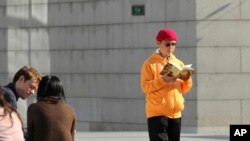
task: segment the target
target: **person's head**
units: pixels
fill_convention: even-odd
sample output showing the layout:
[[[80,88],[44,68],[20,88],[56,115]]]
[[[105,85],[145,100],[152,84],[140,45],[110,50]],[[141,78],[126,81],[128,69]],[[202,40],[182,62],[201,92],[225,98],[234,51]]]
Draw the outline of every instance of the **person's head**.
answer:
[[[8,102],[6,100],[3,93],[3,89],[1,85],[0,86],[0,107],[4,108],[3,109],[3,114],[0,114],[0,120],[5,117],[5,116],[9,114],[9,115],[11,119],[11,123],[13,127],[13,122],[14,124],[11,113],[14,112],[16,113],[22,124],[22,121],[19,114],[13,106],[14,105],[12,105]]]
[[[6,105],[9,105],[7,101],[6,101],[4,97],[3,92],[2,86],[0,86],[0,107],[6,107]]]
[[[157,45],[159,48],[161,53],[165,56],[170,56],[175,50],[176,45],[177,43],[178,37],[174,30],[173,30],[169,28],[165,28],[161,29],[157,34],[156,37],[156,41]]]
[[[41,81],[41,77],[42,77],[40,73],[34,68],[27,66],[23,66],[22,68],[18,70],[14,76],[12,83],[15,84],[16,91],[19,97],[22,97],[20,98],[25,99],[35,94],[38,88],[39,82]]]
[[[55,76],[43,76],[38,88],[37,96],[37,100],[38,100],[45,97],[53,96],[58,97],[62,100],[66,100],[65,99],[64,89],[62,84],[59,78]]]

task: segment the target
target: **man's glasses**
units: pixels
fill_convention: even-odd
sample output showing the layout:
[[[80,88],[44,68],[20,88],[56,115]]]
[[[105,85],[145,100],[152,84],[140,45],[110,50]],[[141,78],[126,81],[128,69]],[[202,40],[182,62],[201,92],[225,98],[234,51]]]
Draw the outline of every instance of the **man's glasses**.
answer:
[[[172,46],[176,46],[176,43],[166,43],[165,46],[168,47]]]

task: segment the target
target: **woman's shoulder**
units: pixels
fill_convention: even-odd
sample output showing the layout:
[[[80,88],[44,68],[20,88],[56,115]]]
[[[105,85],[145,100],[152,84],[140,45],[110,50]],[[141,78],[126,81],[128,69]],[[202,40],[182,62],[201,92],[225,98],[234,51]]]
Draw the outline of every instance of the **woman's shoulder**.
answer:
[[[63,104],[65,110],[68,110],[66,111],[73,113],[71,114],[75,114],[75,110],[73,106],[67,103],[63,102],[60,104]]]
[[[39,102],[35,102],[37,103],[33,103],[28,106],[28,111],[32,111],[35,110],[40,109],[41,105]]]
[[[73,106],[65,102],[62,102],[63,105],[68,109],[74,111],[74,110]]]
[[[0,136],[0,140],[4,138],[5,140],[9,140],[20,139],[20,141],[24,141],[23,133],[22,128],[22,123],[20,119],[19,118],[18,114],[14,111],[10,113],[12,114],[10,115],[8,114],[4,117],[0,118],[1,119],[0,121],[1,127],[0,131],[2,134]]]

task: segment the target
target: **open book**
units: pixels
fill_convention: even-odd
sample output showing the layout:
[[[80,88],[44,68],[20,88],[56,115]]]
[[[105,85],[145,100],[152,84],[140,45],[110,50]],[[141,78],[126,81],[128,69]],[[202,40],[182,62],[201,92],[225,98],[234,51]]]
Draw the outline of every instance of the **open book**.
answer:
[[[168,62],[164,67],[162,71],[159,73],[162,75],[168,74],[166,75],[173,77],[178,77],[180,73],[185,76],[185,74],[186,76],[189,72],[191,75],[194,70],[192,67],[192,64],[189,64],[182,67],[182,68],[173,64],[173,63]]]

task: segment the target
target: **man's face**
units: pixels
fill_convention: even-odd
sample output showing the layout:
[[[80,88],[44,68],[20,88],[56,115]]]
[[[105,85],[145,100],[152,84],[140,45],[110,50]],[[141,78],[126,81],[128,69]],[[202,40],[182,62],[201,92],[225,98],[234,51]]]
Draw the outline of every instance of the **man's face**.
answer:
[[[25,80],[24,76],[20,76],[20,78],[16,81],[15,85],[16,87],[16,91],[19,96],[23,99],[25,99],[35,94],[36,94],[38,88],[38,84],[39,84],[37,80],[32,79],[28,80]]]
[[[158,47],[160,48],[161,53],[165,56],[170,56],[175,50],[176,45],[176,41],[170,41],[165,40],[161,41],[156,43],[158,43]]]

